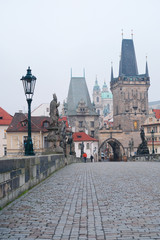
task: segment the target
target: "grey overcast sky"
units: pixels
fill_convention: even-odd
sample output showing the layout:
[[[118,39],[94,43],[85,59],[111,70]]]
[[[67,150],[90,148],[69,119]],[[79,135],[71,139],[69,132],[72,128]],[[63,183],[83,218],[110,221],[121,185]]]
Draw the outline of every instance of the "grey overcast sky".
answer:
[[[92,89],[97,75],[99,85],[103,86],[104,79],[110,88],[110,78],[111,60],[113,63],[114,73],[114,77],[118,77],[119,60],[122,40],[121,29],[123,29],[123,38],[131,38],[131,29],[133,29],[133,35],[139,74],[145,73],[146,54],[148,57],[148,64],[151,81],[151,85],[149,91],[149,101],[153,101],[160,100],[160,0],[13,0],[0,0],[0,79],[1,83],[0,102],[0,106],[13,115],[20,110],[27,111],[27,105],[22,84],[20,78],[26,74],[26,69],[30,66],[32,70],[32,74],[36,76],[37,80],[32,105],[32,110],[42,103],[49,103],[52,99],[52,94],[55,92],[59,101],[62,103],[67,97],[70,79],[70,70],[72,67],[73,76],[82,76],[85,67],[86,82],[92,99]]]

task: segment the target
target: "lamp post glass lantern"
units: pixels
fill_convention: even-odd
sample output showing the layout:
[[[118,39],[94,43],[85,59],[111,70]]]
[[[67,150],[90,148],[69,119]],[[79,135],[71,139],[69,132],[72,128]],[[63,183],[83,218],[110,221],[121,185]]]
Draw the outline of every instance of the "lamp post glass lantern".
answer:
[[[154,132],[153,128],[151,132],[152,140],[152,154],[156,153],[154,151]]]
[[[21,76],[23,77],[19,80],[22,80],[25,94],[26,95],[26,99],[28,104],[28,136],[27,140],[25,144],[25,154],[26,156],[35,155],[34,153],[32,140],[31,135],[31,105],[32,99],[34,92],[35,85],[36,81],[36,77],[32,75],[30,67],[28,67],[26,76]]]

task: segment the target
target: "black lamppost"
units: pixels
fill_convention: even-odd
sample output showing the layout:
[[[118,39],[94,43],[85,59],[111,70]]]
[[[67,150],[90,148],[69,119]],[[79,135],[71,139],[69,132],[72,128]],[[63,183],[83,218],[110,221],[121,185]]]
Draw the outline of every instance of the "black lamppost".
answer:
[[[151,132],[152,140],[152,154],[156,153],[154,151],[154,133],[153,128]]]
[[[22,80],[25,94],[26,95],[26,99],[28,104],[28,136],[27,140],[25,144],[25,154],[26,156],[35,155],[34,153],[32,140],[31,135],[31,105],[32,99],[34,92],[35,85],[36,81],[36,77],[32,75],[30,67],[28,67],[26,76],[24,77],[23,75],[22,78],[19,80]]]

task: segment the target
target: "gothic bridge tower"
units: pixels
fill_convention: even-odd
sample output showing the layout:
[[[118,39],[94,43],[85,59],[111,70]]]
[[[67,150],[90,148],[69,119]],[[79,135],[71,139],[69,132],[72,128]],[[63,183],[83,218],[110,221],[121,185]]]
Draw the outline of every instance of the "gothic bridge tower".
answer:
[[[150,77],[149,77],[147,61],[146,62],[146,68],[144,74],[139,74],[138,71],[136,57],[134,47],[133,39],[123,39],[122,42],[121,53],[121,57],[119,67],[119,76],[116,78],[113,77],[113,67],[111,70],[111,80],[110,84],[113,97],[113,111],[114,129],[121,129],[125,132],[130,132],[139,131],[140,127],[144,122],[148,113],[148,91],[150,84]]]
[[[113,67],[111,67],[111,80],[110,85],[113,96],[113,128],[106,129],[104,128],[99,130],[99,153],[103,152],[108,153],[107,147],[110,146],[114,160],[123,160],[124,155],[129,156],[133,155],[137,150],[138,147],[141,142],[140,135],[140,128],[143,123],[147,117],[148,111],[148,91],[150,84],[150,80],[148,70],[147,61],[146,64],[145,74],[139,74],[138,71],[135,52],[134,47],[133,39],[122,39],[121,56],[119,67],[119,73],[118,77],[114,78],[113,73]]]

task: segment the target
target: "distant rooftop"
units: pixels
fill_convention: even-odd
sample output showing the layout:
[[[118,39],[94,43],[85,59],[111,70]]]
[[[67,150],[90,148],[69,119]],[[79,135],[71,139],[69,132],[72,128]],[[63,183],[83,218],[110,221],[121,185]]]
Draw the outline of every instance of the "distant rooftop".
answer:
[[[89,135],[84,132],[76,132],[74,133],[73,134],[73,141],[75,142],[90,141],[98,141],[98,140],[94,138],[89,136]]]
[[[13,117],[2,108],[0,106],[0,125],[9,125],[11,122]]]

